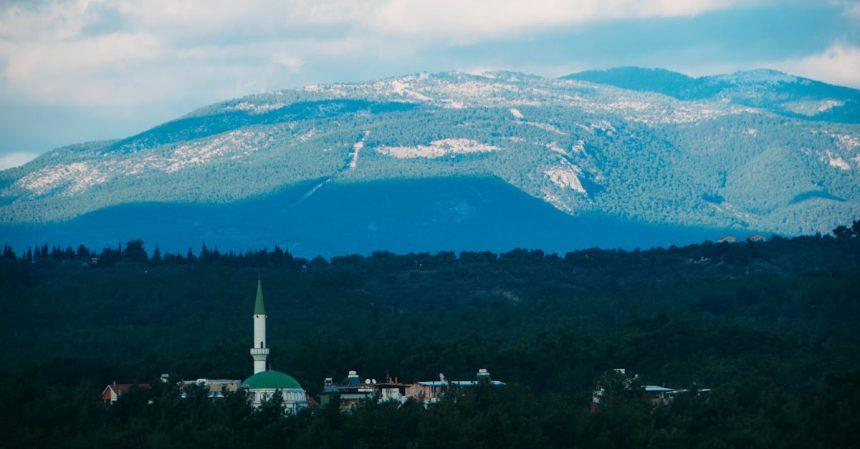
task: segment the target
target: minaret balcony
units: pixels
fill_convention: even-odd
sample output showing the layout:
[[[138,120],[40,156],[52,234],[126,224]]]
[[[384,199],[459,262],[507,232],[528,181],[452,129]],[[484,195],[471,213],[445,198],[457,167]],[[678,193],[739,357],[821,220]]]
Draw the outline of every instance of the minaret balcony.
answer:
[[[255,356],[255,357],[260,356],[264,357],[268,355],[269,353],[269,348],[251,348],[250,351],[250,355]]]

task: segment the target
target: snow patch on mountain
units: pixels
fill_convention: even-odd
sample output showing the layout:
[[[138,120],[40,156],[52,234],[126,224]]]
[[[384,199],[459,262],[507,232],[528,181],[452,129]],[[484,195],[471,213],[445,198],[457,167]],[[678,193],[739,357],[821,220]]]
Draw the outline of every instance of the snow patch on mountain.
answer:
[[[577,123],[576,125],[581,128],[594,135],[596,131],[600,131],[609,135],[615,134],[616,130],[613,126],[610,121],[606,120],[600,120],[587,124]]]
[[[237,104],[226,108],[227,111],[239,111],[248,112],[254,114],[260,114],[281,108],[288,104],[284,102],[272,102],[254,103],[246,101],[243,101]]]
[[[234,159],[241,158],[268,146],[272,141],[272,136],[264,132],[257,132],[250,130],[237,130],[220,135],[208,140],[195,142],[191,144],[181,145],[175,148],[171,156],[165,159],[166,165],[163,166],[163,170],[169,173],[175,172],[192,166],[205,164],[215,160]],[[162,168],[158,162],[154,162],[151,168]]]
[[[412,83],[404,79],[393,79],[386,82],[377,83],[374,87],[379,90],[387,90],[388,93],[400,96],[409,97],[424,102],[429,102],[433,99],[412,89],[413,88]]]
[[[580,180],[581,169],[575,165],[571,164],[563,164],[547,168],[544,173],[552,183],[559,187],[573,190],[583,194],[587,193]]]
[[[824,152],[824,156],[829,166],[843,170],[850,170],[851,166],[841,157],[833,154],[830,150]]]
[[[837,147],[848,150],[851,150],[860,148],[860,137],[853,135],[844,134],[836,133],[826,133],[835,139]]]
[[[214,162],[240,159],[269,146],[275,141],[276,136],[269,132],[243,129],[180,145],[160,153],[105,154],[98,158],[88,161],[49,165],[26,175],[15,182],[14,186],[36,195],[42,195],[56,189],[63,195],[79,194],[97,185],[105,183],[117,177],[139,175],[149,171],[173,173],[189,168]]]
[[[352,154],[351,159],[348,166],[349,170],[353,170],[357,168],[360,151],[364,148],[365,144],[365,140],[369,134],[369,130],[365,130],[364,134],[362,139],[358,141],[353,144],[353,150]]]
[[[377,152],[400,159],[425,158],[432,159],[451,155],[464,154],[485,153],[499,151],[499,147],[478,142],[474,140],[463,138],[449,138],[432,141],[429,145],[405,146],[384,146],[377,148]]]
[[[568,156],[568,154],[566,150],[558,145],[557,142],[554,141],[547,144],[546,145],[547,148],[552,151],[562,155],[564,156]]]
[[[76,162],[72,163],[48,166],[33,172],[23,177],[16,182],[16,186],[27,190],[38,195],[44,194],[52,190],[65,186],[67,193],[77,193],[85,190],[92,186],[106,182],[108,178],[107,174],[101,169],[87,162]]]
[[[320,94],[337,98],[342,98],[348,95],[347,91],[342,84],[321,85],[315,84],[310,84],[312,85],[307,85],[300,89],[303,91],[310,93]]]
[[[825,99],[823,100],[816,100],[798,101],[783,103],[782,105],[786,110],[802,115],[811,117],[821,113],[825,112],[834,108],[843,106],[846,102],[832,99]]]

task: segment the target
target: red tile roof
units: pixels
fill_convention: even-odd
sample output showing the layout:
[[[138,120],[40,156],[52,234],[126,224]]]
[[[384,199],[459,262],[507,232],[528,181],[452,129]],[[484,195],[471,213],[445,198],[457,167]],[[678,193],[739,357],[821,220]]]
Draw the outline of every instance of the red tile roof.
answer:
[[[124,393],[131,389],[133,386],[137,386],[139,388],[144,389],[148,389],[152,387],[148,384],[109,384],[104,390],[111,389],[118,394]]]

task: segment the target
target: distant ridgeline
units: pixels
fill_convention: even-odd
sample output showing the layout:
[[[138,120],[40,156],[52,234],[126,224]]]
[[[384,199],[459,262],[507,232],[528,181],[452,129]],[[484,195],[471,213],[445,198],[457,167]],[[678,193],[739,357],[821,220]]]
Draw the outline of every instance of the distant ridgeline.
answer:
[[[621,68],[553,79],[513,72],[420,74],[359,83],[316,85],[241,98],[205,107],[183,117],[119,140],[78,144],[49,152],[23,166],[0,172],[0,238],[18,249],[40,244],[104,246],[139,238],[173,252],[203,243],[233,251],[280,244],[303,256],[390,251],[505,251],[522,246],[562,252],[591,247],[631,248],[690,243],[730,233],[800,235],[826,231],[860,217],[860,92],[770,70],[697,78],[662,70]]]
[[[585,71],[569,75],[565,78],[611,85],[630,90],[660,93],[682,100],[721,100],[765,109],[781,115],[814,120],[850,123],[860,123],[860,92],[855,89],[833,85],[772,70],[756,70],[724,75],[693,77],[663,69],[651,69],[636,67],[621,67],[605,70]]]
[[[7,245],[0,256],[0,334],[5,348],[0,364],[0,432],[7,447],[62,447],[65,441],[81,447],[206,447],[254,448],[443,447],[543,448],[598,447],[854,447],[860,415],[860,300],[860,221],[821,236],[738,239],[640,251],[588,249],[560,255],[534,251],[391,254],[305,259],[280,249],[233,253],[206,248],[185,254],[163,253],[138,241],[103,250],[38,247],[17,254]],[[198,384],[247,377],[251,367],[248,346],[264,363],[291,374],[286,383],[256,384],[251,376],[247,390],[268,395],[283,387],[306,387],[310,404],[285,417],[280,395],[264,396],[255,407],[240,393],[207,391]],[[441,381],[375,383],[373,379],[475,379],[475,367],[483,367],[507,385],[503,388],[482,387],[480,382],[450,394],[436,395]],[[351,368],[366,376],[364,396],[400,393],[400,401],[351,401],[361,391],[350,382],[325,381]],[[251,313],[268,321],[263,338],[251,329]],[[265,307],[252,293],[261,276],[266,284]],[[193,380],[181,384],[159,381],[162,372]]]

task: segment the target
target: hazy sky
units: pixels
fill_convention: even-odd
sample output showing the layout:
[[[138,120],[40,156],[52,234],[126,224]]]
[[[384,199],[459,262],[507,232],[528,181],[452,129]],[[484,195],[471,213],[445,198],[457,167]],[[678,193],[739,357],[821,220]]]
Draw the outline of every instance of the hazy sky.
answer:
[[[511,69],[554,77],[586,69],[630,65],[669,68],[696,75],[756,68],[773,68],[842,85],[860,87],[860,2],[841,0],[529,0],[525,1],[411,0],[348,1],[226,0],[0,1],[0,168],[18,164],[54,147],[83,141],[127,136],[210,103],[247,94],[312,83],[361,80],[426,71]]]

